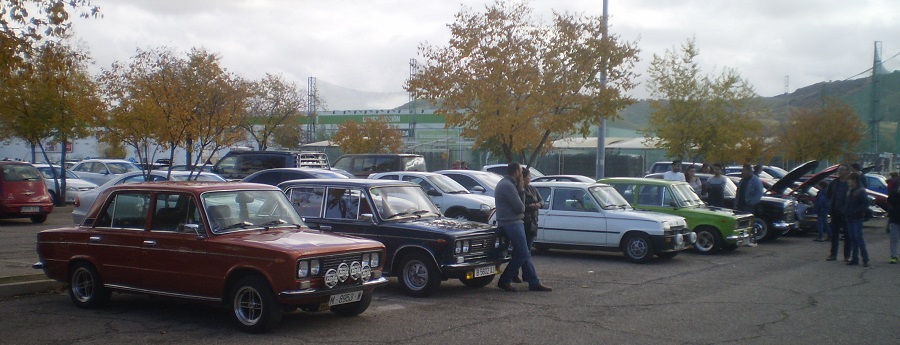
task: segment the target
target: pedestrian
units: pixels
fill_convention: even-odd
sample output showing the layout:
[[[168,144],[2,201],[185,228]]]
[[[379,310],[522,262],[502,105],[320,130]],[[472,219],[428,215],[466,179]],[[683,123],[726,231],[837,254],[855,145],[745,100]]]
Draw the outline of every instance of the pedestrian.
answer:
[[[844,207],[844,212],[847,223],[847,236],[849,240],[851,251],[851,260],[847,262],[847,265],[859,265],[859,257],[861,254],[864,267],[869,267],[869,258],[862,232],[862,226],[865,219],[865,214],[869,206],[868,195],[864,187],[859,183],[860,177],[860,173],[854,172],[849,175],[848,183],[849,189]]]
[[[896,264],[900,255],[900,251],[898,251],[898,243],[900,243],[900,184],[894,183],[888,194],[888,225],[890,233],[890,264]]]
[[[525,166],[522,170],[523,179],[525,190],[525,211],[523,220],[526,240],[529,253],[532,249],[533,243],[538,231],[538,212],[543,206],[543,200],[541,195],[535,187],[530,184],[530,170]],[[521,283],[522,279],[517,276],[511,280],[516,283]],[[523,275],[524,277],[524,268]]]
[[[674,160],[671,165],[671,170],[664,172],[663,179],[667,180],[680,181],[685,182],[685,175],[681,172],[682,162],[681,160]]]
[[[753,174],[759,177],[764,170],[764,165],[763,165],[760,163],[759,163],[754,167],[753,172]]]
[[[758,176],[754,174],[754,168],[749,164],[742,165],[742,177],[737,188],[735,204],[735,209],[741,211],[755,214],[763,193],[763,186]],[[756,235],[754,226],[754,232],[748,245],[755,247]]]
[[[703,195],[703,186],[702,182],[696,175],[696,168],[693,166],[689,166],[686,171],[684,175],[685,177],[685,181],[688,182],[691,187],[698,196]]]
[[[707,174],[712,173],[710,165],[706,163],[703,163],[699,171],[701,173]]]
[[[828,217],[830,206],[830,201],[826,192],[828,183],[824,181],[820,181],[818,185],[818,192],[814,201],[813,210],[817,217],[817,229],[818,235],[815,241],[820,242],[830,241],[832,234],[828,222]]]
[[[525,195],[525,187],[521,167],[518,163],[510,163],[507,167],[507,175],[497,185],[495,189],[495,203],[498,226],[512,244],[512,258],[498,280],[498,288],[508,292],[517,292],[518,290],[511,286],[512,278],[516,276],[521,268],[523,272],[522,280],[529,282],[529,291],[552,291],[552,289],[541,283],[532,264],[525,236],[524,221],[525,205],[524,201]]]
[[[707,204],[717,207],[725,207],[725,191],[727,187],[727,177],[722,175],[722,164],[718,163],[712,164],[712,170],[713,176],[708,178],[705,187],[707,198]]]
[[[861,167],[859,163],[853,163],[850,165],[851,171],[849,172],[853,173],[857,173],[859,175],[858,180],[857,178],[859,185],[860,183],[863,188],[867,188],[867,181],[865,175],[865,173],[861,171]]]
[[[466,161],[461,161],[460,164],[460,169],[465,170],[469,170],[469,168]]]
[[[452,169],[456,170],[461,168],[461,161],[459,160],[455,160],[452,164],[451,169]]]
[[[829,214],[831,218],[830,228],[832,233],[831,239],[830,256],[825,260],[830,261],[835,261],[837,257],[838,248],[843,237],[844,247],[843,253],[845,262],[850,261],[850,251],[849,238],[847,235],[847,224],[844,212],[844,207],[849,189],[849,183],[850,167],[846,164],[842,164],[837,168],[838,177],[834,181],[830,182],[827,191],[827,196],[830,201],[830,207]]]

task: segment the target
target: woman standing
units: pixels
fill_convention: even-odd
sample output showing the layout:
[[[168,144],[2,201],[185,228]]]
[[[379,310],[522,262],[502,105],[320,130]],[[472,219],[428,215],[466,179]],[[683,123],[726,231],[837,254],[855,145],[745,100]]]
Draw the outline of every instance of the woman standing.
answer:
[[[694,191],[698,196],[702,196],[703,192],[703,186],[701,181],[696,175],[696,168],[692,166],[687,169],[685,173],[685,179],[691,186]]]
[[[707,204],[718,207],[725,207],[725,191],[727,184],[727,177],[722,175],[722,165],[718,163],[712,165],[713,176],[708,179],[706,184]]]

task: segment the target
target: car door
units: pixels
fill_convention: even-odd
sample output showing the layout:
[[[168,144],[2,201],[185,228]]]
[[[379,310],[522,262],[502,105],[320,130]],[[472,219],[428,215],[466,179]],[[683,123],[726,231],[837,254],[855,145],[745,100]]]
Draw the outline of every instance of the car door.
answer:
[[[141,254],[144,247],[147,233],[146,229],[150,200],[150,192],[124,191],[112,194],[98,215],[89,233],[87,247],[90,256],[94,257],[100,275],[106,284],[119,285],[140,288],[146,288],[146,282],[153,279],[148,277],[143,266],[146,262]]]
[[[540,215],[541,227],[544,242],[553,243],[578,245],[605,246],[607,242],[607,225],[606,220],[602,215],[598,206],[587,190],[580,188],[557,187],[553,189],[549,208],[545,214]]]

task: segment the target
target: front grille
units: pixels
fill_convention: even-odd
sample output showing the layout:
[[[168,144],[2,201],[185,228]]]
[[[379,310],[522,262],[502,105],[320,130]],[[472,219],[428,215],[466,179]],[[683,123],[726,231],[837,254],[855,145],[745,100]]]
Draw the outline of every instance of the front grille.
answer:
[[[687,226],[679,225],[677,226],[673,226],[670,228],[673,234],[687,234],[691,232],[690,230],[685,227]]]
[[[496,235],[490,234],[488,235],[484,235],[472,237],[458,238],[457,241],[470,241],[470,249],[468,253],[462,254],[466,261],[472,261],[490,258],[492,253],[500,249],[495,249],[494,244],[496,240]]]
[[[332,255],[315,258],[303,258],[299,261],[304,261],[319,260],[320,264],[320,270],[318,274],[310,277],[324,277],[329,270],[333,270],[338,271],[341,264],[346,264],[349,266],[355,262],[361,264],[363,254],[369,253],[379,255],[379,260],[384,260],[383,254],[379,251],[369,251],[365,252],[358,252]],[[363,281],[360,279],[355,279],[351,276],[344,281],[339,281],[335,287],[345,286],[360,285]],[[374,270],[377,267],[370,267]]]
[[[796,207],[793,203],[786,206],[784,213],[784,221],[790,222],[794,221],[795,217]]]
[[[745,228],[752,227],[754,221],[753,216],[745,216],[738,218],[736,221],[736,229],[740,229]]]

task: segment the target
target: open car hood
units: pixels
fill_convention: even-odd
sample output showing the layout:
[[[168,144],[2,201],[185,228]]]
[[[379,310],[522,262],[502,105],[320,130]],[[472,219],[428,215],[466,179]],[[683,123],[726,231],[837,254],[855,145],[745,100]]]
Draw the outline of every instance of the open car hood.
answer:
[[[818,161],[814,160],[802,164],[792,170],[782,178],[773,184],[769,189],[770,194],[778,195],[782,195],[786,189],[790,187],[803,176],[815,170],[818,165]]]
[[[839,164],[837,164],[826,168],[812,176],[806,181],[800,184],[797,189],[802,190],[806,190],[810,187],[817,186],[819,182],[830,176],[838,170]]]

